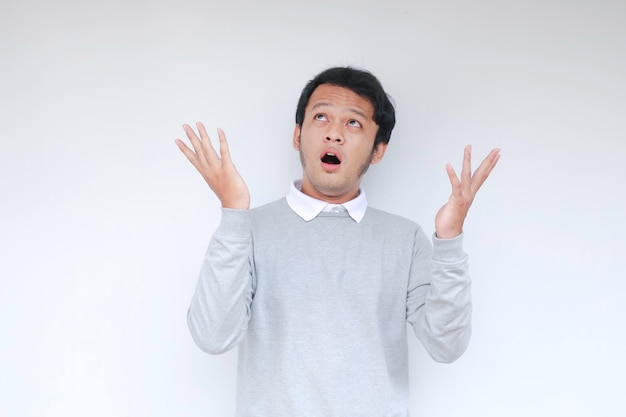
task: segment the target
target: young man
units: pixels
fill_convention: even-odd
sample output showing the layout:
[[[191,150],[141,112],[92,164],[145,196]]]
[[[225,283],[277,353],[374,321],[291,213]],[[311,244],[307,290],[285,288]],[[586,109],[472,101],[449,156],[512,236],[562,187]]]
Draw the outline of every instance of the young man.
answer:
[[[200,348],[215,355],[239,346],[237,417],[290,417],[407,416],[408,366],[406,323],[410,322],[417,337],[436,361],[451,362],[464,352],[470,337],[471,302],[467,258],[462,249],[462,225],[476,193],[499,159],[499,150],[494,149],[472,176],[470,164],[471,149],[466,147],[460,179],[448,163],[452,192],[448,202],[437,212],[433,246],[417,223],[368,207],[360,182],[368,166],[382,160],[396,119],[394,109],[378,80],[368,72],[351,68],[330,68],[317,76],[305,86],[297,107],[293,146],[301,155],[303,178],[293,183],[286,198],[251,210],[248,189],[232,162],[225,135],[218,129],[220,155],[213,149],[203,124],[197,123],[199,137],[189,125],[183,126],[193,150],[177,139],[176,144],[204,178],[222,203],[222,220],[211,240],[188,314],[188,323],[193,338]]]

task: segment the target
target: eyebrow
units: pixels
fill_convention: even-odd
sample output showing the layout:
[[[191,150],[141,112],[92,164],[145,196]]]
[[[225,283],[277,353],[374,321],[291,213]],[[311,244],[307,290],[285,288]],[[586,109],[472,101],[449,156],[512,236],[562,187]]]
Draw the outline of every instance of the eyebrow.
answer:
[[[370,120],[370,118],[366,113],[362,111],[357,108],[351,107],[349,107],[348,110],[353,113],[358,115],[366,119],[366,120]],[[314,110],[320,107],[334,107],[336,106],[328,102],[318,102],[311,107],[311,110]]]

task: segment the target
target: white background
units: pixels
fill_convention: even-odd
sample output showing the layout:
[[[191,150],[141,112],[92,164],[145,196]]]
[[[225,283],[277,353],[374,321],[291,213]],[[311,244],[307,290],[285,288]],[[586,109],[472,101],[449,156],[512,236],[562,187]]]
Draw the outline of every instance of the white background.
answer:
[[[418,344],[413,342],[413,416],[626,416],[625,306],[626,200],[623,176],[626,154],[626,5],[623,0],[331,1],[152,1],[2,0],[0,12],[0,412],[4,416],[230,416],[234,412],[235,351],[214,358],[195,348],[186,328],[186,312],[206,245],[219,219],[219,202],[172,142],[183,135],[181,124],[203,120],[209,129],[224,128],[230,140],[232,154],[251,191],[254,207],[284,196],[290,180],[300,175],[298,154],[290,148],[295,106],[302,86],[318,72],[332,65],[353,65],[373,71],[396,101],[398,122],[383,162],[369,170],[364,183],[371,205],[412,218],[432,233],[434,214],[450,193],[444,166],[449,161],[459,168],[464,144],[473,144],[476,163],[493,147],[502,147],[502,159],[478,196],[466,225],[466,251],[470,253],[474,301],[473,339],[466,354],[452,365],[433,364]]]

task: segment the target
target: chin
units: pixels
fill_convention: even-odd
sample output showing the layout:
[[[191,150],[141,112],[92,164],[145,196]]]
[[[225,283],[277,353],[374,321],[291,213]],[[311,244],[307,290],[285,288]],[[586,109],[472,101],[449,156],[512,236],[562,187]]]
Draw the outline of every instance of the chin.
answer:
[[[358,187],[348,186],[344,184],[325,184],[314,187],[316,190],[323,195],[332,198],[340,198],[348,196],[348,199],[351,199],[358,194]]]

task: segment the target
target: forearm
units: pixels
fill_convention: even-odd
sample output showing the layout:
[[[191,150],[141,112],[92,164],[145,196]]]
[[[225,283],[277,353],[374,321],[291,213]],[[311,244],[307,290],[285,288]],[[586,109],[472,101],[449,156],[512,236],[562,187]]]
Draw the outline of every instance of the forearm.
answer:
[[[430,265],[431,280],[429,285],[423,287],[423,303],[413,319],[415,333],[431,356],[438,362],[451,362],[457,359],[466,349],[471,335],[471,282],[468,272],[467,256],[462,249],[462,235],[452,239],[441,239],[433,238],[433,250]]]
[[[252,244],[250,228],[250,211],[222,209],[222,218],[219,226],[212,238],[205,257],[188,313],[188,325],[194,341],[202,350],[215,354],[222,353],[237,345],[244,335],[250,315],[250,306],[252,294],[250,256]]]

